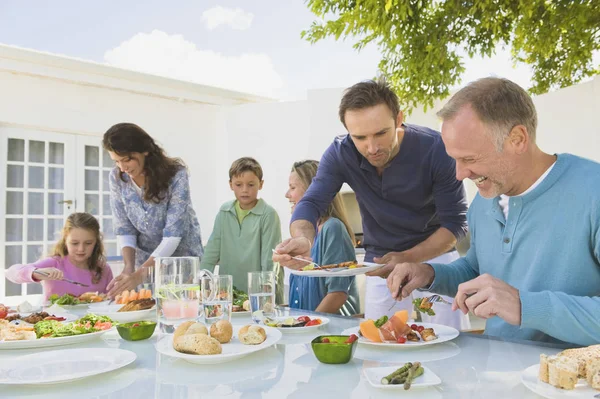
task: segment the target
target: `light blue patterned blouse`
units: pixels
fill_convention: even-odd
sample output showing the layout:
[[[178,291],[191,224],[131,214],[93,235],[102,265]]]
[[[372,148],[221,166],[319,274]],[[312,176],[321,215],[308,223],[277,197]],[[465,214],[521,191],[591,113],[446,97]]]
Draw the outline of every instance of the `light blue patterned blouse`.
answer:
[[[203,252],[199,223],[192,207],[188,176],[186,168],[181,168],[171,180],[166,198],[159,203],[147,202],[140,197],[128,175],[124,174],[124,181],[120,178],[119,168],[111,170],[109,181],[110,185],[110,200],[113,217],[114,234],[119,236],[132,235],[137,237],[136,260],[137,267],[146,261],[161,242],[164,237],[181,237],[181,241],[172,256],[201,256]]]

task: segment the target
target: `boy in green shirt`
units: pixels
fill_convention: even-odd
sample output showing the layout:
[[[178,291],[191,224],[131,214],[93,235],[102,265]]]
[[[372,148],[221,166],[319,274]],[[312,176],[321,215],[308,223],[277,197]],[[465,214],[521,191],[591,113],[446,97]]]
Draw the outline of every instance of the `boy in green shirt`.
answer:
[[[280,222],[277,212],[262,199],[258,199],[258,191],[263,187],[263,172],[261,166],[254,158],[245,157],[234,161],[229,171],[229,185],[237,198],[222,205],[216,217],[212,233],[205,248],[201,263],[202,268],[212,270],[216,264],[220,265],[220,274],[233,275],[233,283],[238,289],[247,291],[248,283],[248,272],[255,271],[273,271],[272,250],[281,240],[281,229]],[[277,290],[277,303],[281,303],[283,296],[283,270],[276,270]]]

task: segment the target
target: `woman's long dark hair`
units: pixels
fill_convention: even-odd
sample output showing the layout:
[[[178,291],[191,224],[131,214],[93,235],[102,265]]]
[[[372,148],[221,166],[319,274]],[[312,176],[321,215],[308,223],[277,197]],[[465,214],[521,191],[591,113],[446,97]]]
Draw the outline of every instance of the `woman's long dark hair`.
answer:
[[[120,156],[127,156],[133,153],[147,153],[144,164],[145,184],[144,201],[158,203],[165,199],[171,180],[181,168],[185,168],[185,164],[181,159],[168,157],[163,149],[155,143],[154,139],[140,127],[132,123],[120,123],[113,126],[104,134],[103,141],[103,146],[105,150],[113,152]],[[125,181],[123,172],[120,172],[121,179]]]
[[[51,256],[57,256],[64,257],[68,255],[68,251],[66,243],[67,238],[71,231],[78,228],[88,230],[94,234],[96,241],[93,251],[88,261],[88,268],[92,274],[92,283],[97,284],[101,279],[106,261],[102,237],[98,221],[95,217],[88,213],[73,213],[68,217],[62,230],[61,237],[52,250]]]

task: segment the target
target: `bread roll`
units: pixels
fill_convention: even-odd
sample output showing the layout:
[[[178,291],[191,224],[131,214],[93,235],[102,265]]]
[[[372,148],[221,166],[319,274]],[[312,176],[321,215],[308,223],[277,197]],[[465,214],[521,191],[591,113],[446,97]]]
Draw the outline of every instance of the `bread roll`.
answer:
[[[227,343],[231,340],[233,333],[232,327],[231,323],[227,320],[219,320],[219,321],[211,325],[210,332],[210,336],[218,340],[221,344]]]
[[[184,335],[201,334],[208,335],[208,330],[204,324],[198,322],[193,324],[186,330]]]
[[[255,345],[260,344],[266,340],[267,335],[264,329],[257,325],[246,325],[241,328],[238,333],[238,337],[240,341],[244,344],[249,345]]]
[[[249,300],[245,300],[243,303],[242,308],[246,311],[250,311],[250,302]]]
[[[204,334],[190,334],[177,337],[174,341],[174,349],[179,352],[183,353],[201,355],[213,355],[222,353],[222,348],[220,343],[215,339]]]
[[[184,335],[190,326],[194,324],[196,322],[192,321],[186,321],[178,326],[174,332],[174,336],[173,338],[174,342],[179,337]]]

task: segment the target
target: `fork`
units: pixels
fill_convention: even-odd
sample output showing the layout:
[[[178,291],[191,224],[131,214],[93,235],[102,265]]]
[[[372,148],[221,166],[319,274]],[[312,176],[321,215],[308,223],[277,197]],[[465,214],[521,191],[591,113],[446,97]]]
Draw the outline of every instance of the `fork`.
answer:
[[[443,297],[437,294],[434,294],[427,298],[427,301],[430,302],[439,302],[450,305],[452,304],[452,302],[444,299]]]
[[[314,262],[314,261],[292,256],[291,258],[294,259],[306,262],[310,264],[312,264],[317,268],[321,269],[321,266]],[[280,254],[274,249],[272,249],[273,253],[276,254]],[[322,269],[325,270],[327,269]]]

